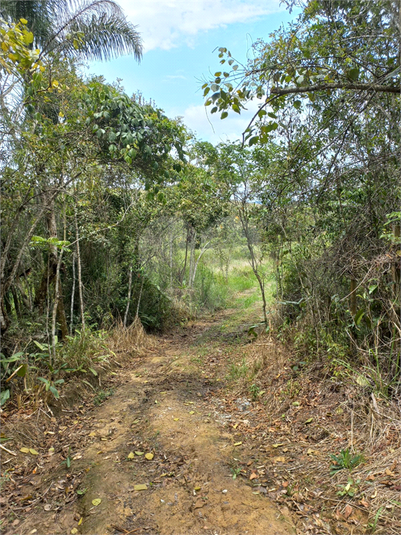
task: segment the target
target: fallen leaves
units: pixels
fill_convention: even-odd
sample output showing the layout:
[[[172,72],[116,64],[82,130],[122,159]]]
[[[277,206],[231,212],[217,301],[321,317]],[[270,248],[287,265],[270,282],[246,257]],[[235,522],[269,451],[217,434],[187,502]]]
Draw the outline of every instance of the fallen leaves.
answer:
[[[134,490],[137,491],[147,490],[147,488],[148,488],[146,484],[136,484],[138,485],[134,485]]]
[[[206,504],[203,500],[199,498],[194,504],[193,507],[193,509],[198,509],[204,507]]]
[[[352,514],[353,512],[353,507],[349,504],[347,504],[344,510],[344,516],[347,520]]]
[[[102,500],[99,498],[94,499],[92,501],[92,505],[94,506],[98,506],[101,502]]]
[[[35,449],[31,448],[22,447],[21,449],[20,447],[20,452],[27,454],[29,453],[33,455],[39,455],[39,454]]]
[[[150,461],[153,460],[154,456],[154,454],[152,453],[146,453],[145,456],[146,459]]]

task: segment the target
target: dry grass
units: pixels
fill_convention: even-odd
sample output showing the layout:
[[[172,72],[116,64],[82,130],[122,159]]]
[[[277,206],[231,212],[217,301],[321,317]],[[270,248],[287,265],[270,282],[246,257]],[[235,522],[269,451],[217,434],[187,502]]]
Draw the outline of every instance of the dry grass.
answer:
[[[109,337],[108,342],[108,346],[113,353],[118,354],[136,355],[147,346],[147,336],[139,317],[136,317],[133,323],[129,326],[125,328],[121,322],[114,328]]]
[[[247,377],[238,380],[236,395],[249,396],[249,384],[256,384],[264,394],[258,399],[265,406],[264,413],[267,428],[274,426],[276,431],[270,439],[275,442],[289,442],[293,444],[292,455],[286,454],[286,461],[279,469],[297,490],[281,498],[299,514],[300,495],[306,508],[324,508],[327,512],[316,518],[311,513],[310,522],[301,516],[304,533],[360,533],[397,534],[401,532],[401,475],[400,470],[401,448],[401,432],[400,407],[395,400],[387,400],[357,384],[356,377],[333,377],[321,363],[312,364],[301,370],[294,371],[293,367],[296,363],[292,355],[272,338],[259,336],[254,343],[241,348],[248,370]],[[354,468],[340,470],[334,475],[330,475],[330,466],[334,463],[330,455],[337,455],[348,448],[353,456],[362,453],[364,461]],[[351,486],[349,495],[346,489],[350,481]]]

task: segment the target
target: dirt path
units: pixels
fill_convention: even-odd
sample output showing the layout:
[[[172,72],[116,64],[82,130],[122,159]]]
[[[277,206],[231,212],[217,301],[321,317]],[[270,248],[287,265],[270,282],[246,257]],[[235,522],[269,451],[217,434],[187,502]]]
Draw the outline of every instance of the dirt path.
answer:
[[[54,472],[49,472],[51,465],[44,469],[40,484],[42,501],[6,533],[39,535],[73,533],[104,535],[126,533],[179,534],[250,534],[283,535],[296,533],[287,509],[280,510],[251,481],[235,477],[237,462],[246,448],[232,427],[227,427],[227,415],[220,412],[222,375],[219,371],[225,354],[221,344],[214,339],[217,322],[211,318],[208,322],[195,325],[185,334],[154,340],[132,369],[125,371],[125,380],[103,404],[90,412],[71,416],[68,431],[75,427],[80,429],[70,453],[71,463],[69,470],[54,462]],[[259,459],[254,459],[255,474],[262,478],[264,473],[263,466],[257,466]],[[61,500],[60,493],[71,494],[71,502]],[[33,485],[31,476],[25,483]]]

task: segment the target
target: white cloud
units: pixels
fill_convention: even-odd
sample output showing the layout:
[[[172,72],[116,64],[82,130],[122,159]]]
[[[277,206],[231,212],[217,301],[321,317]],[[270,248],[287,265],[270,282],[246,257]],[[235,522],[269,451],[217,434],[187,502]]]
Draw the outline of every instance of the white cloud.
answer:
[[[249,105],[247,110],[243,110],[240,116],[232,111],[226,119],[221,120],[219,114],[215,114],[211,115],[203,105],[190,105],[185,111],[183,117],[184,124],[196,133],[196,137],[202,140],[209,141],[214,144],[221,142],[234,141],[242,139],[242,134],[247,127],[250,121],[257,110],[260,102],[254,101]]]
[[[145,52],[158,48],[167,50],[179,46],[184,42],[189,45],[196,34],[235,23],[244,23],[275,12],[283,11],[284,7],[280,5],[280,0],[144,0],[137,2],[130,0],[119,0],[119,4],[123,9],[127,17],[132,23],[137,25],[143,39]]]

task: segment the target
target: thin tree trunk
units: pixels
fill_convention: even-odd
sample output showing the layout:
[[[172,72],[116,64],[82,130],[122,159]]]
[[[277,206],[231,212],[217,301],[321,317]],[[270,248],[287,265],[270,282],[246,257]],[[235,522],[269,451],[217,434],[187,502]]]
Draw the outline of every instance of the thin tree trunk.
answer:
[[[142,296],[143,287],[144,283],[144,277],[142,273],[141,276],[141,283],[140,290],[138,298],[137,306],[136,310],[135,319],[139,317],[139,312],[140,304]]]
[[[169,255],[170,273],[170,288],[172,291],[173,287],[173,241],[174,239],[173,228],[170,235],[169,251]]]
[[[199,262],[201,258],[207,249],[207,248],[210,243],[210,241],[203,246],[197,259],[195,263],[191,284],[191,288],[194,283]]]
[[[245,235],[247,242],[247,246],[250,254],[251,260],[251,266],[259,285],[263,304],[262,306],[264,321],[266,326],[268,325],[267,312],[267,306],[265,294],[265,289],[263,280],[259,273],[256,259],[249,231],[248,218],[246,213],[244,209],[239,211],[240,219]]]
[[[41,210],[39,214],[32,224],[21,246],[20,247],[18,255],[10,274],[7,278],[7,280],[2,283],[2,297],[7,291],[11,285],[14,281],[23,255],[27,246],[31,239],[36,227],[42,218],[45,211],[48,207],[47,205],[44,205]],[[0,277],[3,282],[4,276],[4,272],[7,261],[7,252],[6,247],[2,252],[1,274]]]
[[[188,283],[188,287],[192,289],[193,281],[193,274],[195,263],[195,254],[196,236],[196,232],[193,228],[191,233],[190,252],[189,266]]]
[[[71,337],[73,333],[74,313],[74,309],[75,289],[76,283],[75,264],[76,254],[74,250],[72,258],[72,279],[73,277],[72,286],[71,300],[70,311],[70,335]]]
[[[57,295],[56,312],[60,326],[62,338],[64,341],[68,333],[68,326],[64,306],[62,287],[60,276],[61,259],[62,253],[58,254],[58,250],[56,245],[50,245],[50,269],[55,272],[55,282],[57,286],[57,290],[54,295]],[[48,229],[50,238],[58,239],[55,205],[55,199],[53,198],[49,203],[49,211],[47,219]],[[62,247],[61,251],[63,251]]]
[[[84,303],[83,296],[82,274],[81,269],[80,244],[79,229],[78,225],[76,209],[75,207],[74,211],[74,215],[76,235],[76,253],[77,257],[78,277],[78,286],[79,292],[80,308],[81,316],[82,332],[86,331],[85,330]]]
[[[60,268],[64,249],[62,246],[57,263],[56,271],[55,284],[55,290],[53,308],[52,312],[51,335],[51,364],[53,367],[55,362],[56,356],[56,345],[57,341],[56,334],[56,322],[58,314],[59,303],[60,299]]]
[[[357,312],[357,297],[356,295],[357,281],[353,279],[351,279],[350,284],[350,310],[353,317],[355,317],[355,316]]]
[[[398,255],[396,261],[392,265],[392,271],[393,291],[394,297],[397,302],[400,298],[400,281],[401,277],[400,266],[400,260]],[[401,225],[397,223],[393,225],[393,232],[394,242],[399,249],[399,242],[401,234]]]
[[[60,276],[59,275],[58,290],[58,294],[57,315],[57,319],[58,319],[61,331],[61,339],[64,341],[68,335],[68,325],[64,305],[64,300],[63,296],[62,285]]]
[[[20,304],[17,291],[14,285],[11,288],[11,292],[13,299],[15,311],[17,319],[18,320],[22,319],[21,318],[21,315]]]
[[[184,265],[182,270],[180,280],[181,284],[183,283],[186,271],[187,262],[188,252],[188,247],[190,240],[190,230],[191,228],[189,224],[187,227],[186,247],[185,250],[185,254]]]
[[[6,243],[2,251],[0,259],[0,324],[3,334],[7,330],[8,326],[7,318],[4,314],[3,301],[4,296],[14,281],[20,265],[22,258],[29,243],[38,224],[41,220],[48,207],[48,203],[53,203],[59,192],[56,188],[42,205],[38,214],[32,223],[30,228],[26,234],[19,248],[19,252],[9,275],[5,281],[5,268],[9,259],[9,251],[13,241],[14,234],[18,226],[19,218],[16,216],[7,237]],[[64,187],[66,187],[82,173],[82,170],[65,182]]]
[[[132,276],[133,268],[132,263],[129,268],[128,284],[128,288],[127,303],[125,312],[124,317],[124,323],[123,321],[124,328],[126,328],[130,304],[132,287]]]

